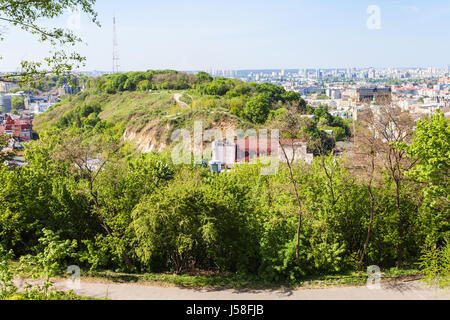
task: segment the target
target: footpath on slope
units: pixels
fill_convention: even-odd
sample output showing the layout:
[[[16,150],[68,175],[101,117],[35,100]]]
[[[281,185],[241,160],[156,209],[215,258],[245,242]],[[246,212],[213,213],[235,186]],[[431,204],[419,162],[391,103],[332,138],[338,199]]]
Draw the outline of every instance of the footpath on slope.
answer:
[[[189,105],[186,103],[182,101],[181,100],[181,99],[183,95],[179,93],[175,93],[174,96],[174,98],[176,102],[180,107],[185,108],[189,108]],[[193,102],[195,100],[191,97],[193,96],[187,95]]]

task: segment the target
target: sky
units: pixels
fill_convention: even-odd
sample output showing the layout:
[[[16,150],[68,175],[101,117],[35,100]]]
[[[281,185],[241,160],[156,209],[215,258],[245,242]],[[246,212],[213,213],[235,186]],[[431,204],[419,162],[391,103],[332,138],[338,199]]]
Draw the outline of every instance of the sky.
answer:
[[[450,64],[450,0],[440,0],[267,0],[97,0],[95,7],[99,15],[100,27],[90,22],[86,16],[81,15],[80,23],[72,23],[77,34],[83,38],[84,43],[77,45],[76,50],[87,58],[87,64],[82,70],[112,70],[112,16],[116,15],[120,71],[159,69],[194,70],[227,69],[272,69],[374,67],[444,67]],[[5,41],[0,42],[0,71],[15,71],[21,60],[36,60],[48,55],[49,47],[37,42],[34,37],[12,28],[7,28]],[[76,20],[69,11],[65,16],[45,24],[56,26],[65,26]]]

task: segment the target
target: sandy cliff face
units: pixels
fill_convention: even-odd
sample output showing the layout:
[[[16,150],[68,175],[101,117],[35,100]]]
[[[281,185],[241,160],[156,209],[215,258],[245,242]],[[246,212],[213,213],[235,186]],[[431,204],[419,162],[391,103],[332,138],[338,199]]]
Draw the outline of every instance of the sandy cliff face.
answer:
[[[158,118],[149,122],[142,128],[137,127],[129,124],[123,135],[123,140],[128,142],[135,146],[137,150],[144,153],[157,152],[161,152],[168,147],[170,147],[171,142],[170,140],[174,129],[172,124],[166,124],[162,125]],[[236,128],[235,124],[225,121],[217,121],[219,122],[214,122],[207,128],[203,128],[203,134],[205,134],[206,130],[213,128],[219,130],[225,139],[227,136],[227,130],[233,130]],[[193,134],[192,128],[188,128],[193,139]],[[205,140],[204,147],[208,144]]]
[[[125,131],[123,136],[123,140],[129,142],[133,145],[140,151],[144,153],[149,153],[153,151],[162,152],[167,146],[166,142],[168,137],[170,137],[171,130],[171,126],[161,127],[158,121],[150,121],[145,127],[141,129],[129,126]]]

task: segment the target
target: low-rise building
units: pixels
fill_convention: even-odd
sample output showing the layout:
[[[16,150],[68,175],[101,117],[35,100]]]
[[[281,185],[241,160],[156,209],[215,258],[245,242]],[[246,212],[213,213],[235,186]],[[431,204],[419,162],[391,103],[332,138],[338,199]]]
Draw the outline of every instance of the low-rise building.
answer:
[[[29,96],[25,97],[24,102],[25,107],[29,109],[31,108],[31,106],[37,103],[42,104],[55,104],[57,101],[55,96],[49,95],[47,96]]]
[[[334,99],[341,99],[342,95],[342,91],[341,89],[333,88],[329,88],[326,90],[326,94],[329,98]]]
[[[75,88],[72,86],[68,84],[66,84],[59,88],[58,89],[58,94],[59,96],[68,95],[73,95],[79,92],[80,90],[80,88],[79,87]]]
[[[22,141],[30,141],[32,138],[32,123],[30,119],[26,118],[20,118],[13,120],[9,114],[4,121],[0,126],[0,134],[7,135],[18,139]]]
[[[3,92],[8,93],[11,89],[19,87],[19,85],[15,83],[11,82],[4,81],[0,81],[0,92]]]
[[[290,161],[296,162],[300,160],[310,163],[313,161],[314,155],[307,152],[307,142],[303,140],[281,140],[269,139],[265,140],[253,138],[249,138],[247,139],[237,139],[232,142],[228,141],[216,141],[212,143],[212,164],[219,165],[223,168],[231,168],[237,164],[249,163],[258,159],[265,157],[277,157],[281,162],[286,162],[286,155]]]
[[[358,88],[349,88],[345,90],[342,94],[342,100],[351,102],[356,103],[370,102],[376,100],[380,101],[383,100],[387,100],[391,99],[392,91],[390,87],[360,87]]]
[[[438,84],[450,84],[450,76],[446,76],[448,77],[443,77],[439,79]]]
[[[6,113],[10,113],[11,111],[12,104],[11,100],[11,96],[9,95],[4,94],[0,94],[0,109],[3,109],[3,112]]]

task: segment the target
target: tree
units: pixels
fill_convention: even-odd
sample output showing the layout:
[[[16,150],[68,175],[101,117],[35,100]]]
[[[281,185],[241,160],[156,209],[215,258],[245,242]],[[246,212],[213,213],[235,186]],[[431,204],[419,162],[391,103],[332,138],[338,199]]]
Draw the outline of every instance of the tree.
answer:
[[[57,138],[58,141],[55,147],[54,155],[54,159],[69,166],[71,168],[73,176],[81,178],[86,182],[83,192],[89,196],[94,205],[93,212],[96,216],[99,224],[110,238],[114,238],[118,235],[111,222],[110,215],[108,208],[102,198],[102,187],[99,181],[99,177],[107,165],[115,160],[120,149],[120,145],[114,138],[106,134],[93,137],[85,137],[81,134],[74,135],[70,132],[65,132]],[[128,268],[132,270],[132,262],[125,250],[120,252]]]
[[[283,116],[284,117],[278,119],[274,124],[276,128],[281,128],[281,136],[283,139],[287,139],[291,141],[290,147],[292,150],[292,157],[289,156],[285,146],[279,140],[279,145],[287,165],[289,172],[289,177],[295,197],[298,210],[298,220],[296,242],[296,260],[300,260],[300,236],[303,219],[303,215],[302,202],[299,193],[298,186],[298,182],[294,175],[293,168],[296,161],[295,156],[298,146],[295,142],[295,139],[298,139],[301,133],[301,129],[304,123],[302,118],[296,112],[294,108],[290,108]]]
[[[158,188],[151,194],[144,197],[134,209],[132,226],[137,238],[136,247],[139,258],[154,271],[158,269],[171,269],[178,273],[189,271],[193,268],[200,268],[225,272],[257,272],[259,265],[259,231],[258,210],[250,196],[252,191],[250,180],[259,177],[252,168],[243,166],[229,175],[211,175],[201,168],[193,169],[185,167],[165,186]]]
[[[181,273],[195,267],[199,261],[196,252],[204,243],[201,229],[206,227],[208,212],[215,209],[208,202],[200,180],[192,175],[188,177],[189,184],[183,177],[166,187],[145,198],[138,204],[133,212],[133,225],[139,244],[138,255],[146,264],[150,264],[157,259],[167,261],[174,268],[176,273]]]
[[[291,97],[289,94],[286,97],[286,92],[284,88],[270,83],[263,83],[259,85],[258,84],[257,89],[260,94],[264,94],[269,100],[272,103],[276,103],[279,101],[284,101],[283,98],[284,97],[288,98]]]
[[[0,135],[0,166],[3,165],[4,162],[11,159],[12,153],[3,151],[4,149],[8,147],[8,136],[4,135]]]
[[[314,110],[314,114],[318,120],[323,119],[324,119],[324,124],[327,125],[331,125],[333,121],[333,116],[327,111],[329,110],[327,105],[320,105]]]
[[[10,263],[14,256],[12,251],[6,251],[0,243],[0,300],[4,299],[16,293],[17,289],[13,282],[14,278],[14,275],[11,269]]]
[[[285,92],[287,93],[282,94],[282,98],[284,102],[298,102],[301,107],[305,107],[306,106],[306,102],[302,99],[300,94],[296,92],[292,91]]]
[[[137,86],[137,90],[142,91],[147,91],[151,89],[152,88],[151,86],[151,82],[148,80],[143,80],[139,82]]]
[[[40,279],[44,280],[42,287],[38,285],[35,289],[43,293],[44,296],[47,297],[51,288],[54,284],[50,279],[62,271],[62,261],[68,258],[73,257],[77,244],[76,240],[60,240],[60,236],[50,230],[44,229],[42,231],[43,235],[39,240],[39,244],[36,248],[36,255],[32,255],[22,256],[20,259],[22,269],[33,275],[33,280]]]
[[[202,71],[197,74],[197,79],[198,83],[203,84],[201,83],[209,82],[213,81],[213,78],[207,73]]]
[[[333,130],[333,136],[335,137],[336,141],[340,141],[344,140],[346,136],[345,129],[344,129],[340,127],[332,127],[329,129]]]
[[[13,97],[11,100],[11,112],[14,113],[19,111],[20,110],[24,109],[25,105],[24,104],[24,98],[22,97]]]
[[[358,270],[362,271],[364,261],[372,234],[373,225],[376,217],[377,209],[377,205],[374,187],[377,187],[377,177],[380,176],[376,174],[380,167],[378,156],[377,134],[373,125],[374,121],[373,117],[373,113],[369,113],[362,117],[361,117],[359,130],[355,136],[355,140],[353,156],[351,159],[353,163],[352,165],[354,169],[353,171],[362,183],[367,186],[367,190],[369,194],[370,207],[369,210],[369,222],[367,228],[367,232],[364,244],[359,259]]]
[[[98,178],[97,187],[98,198],[101,203],[101,214],[113,233],[104,237],[97,237],[93,244],[96,249],[92,253],[88,260],[96,260],[100,252],[107,252],[110,256],[107,263],[101,267],[107,267],[112,259],[120,261],[116,262],[122,267],[122,261],[118,260],[125,256],[122,254],[125,253],[133,264],[133,268],[141,266],[136,262],[136,252],[134,244],[136,240],[136,236],[132,227],[131,228],[132,220],[131,214],[136,205],[140,203],[142,198],[152,194],[157,190],[164,187],[167,181],[173,179],[173,168],[163,161],[166,160],[158,155],[146,154],[130,160],[120,159],[109,162],[100,173]],[[126,269],[131,271],[126,264]]]
[[[394,185],[394,193],[395,205],[397,212],[397,230],[398,234],[397,247],[397,265],[399,268],[403,264],[405,233],[405,222],[408,218],[402,209],[401,198],[402,191],[405,180],[405,172],[409,170],[414,166],[415,162],[410,159],[406,151],[398,148],[398,143],[407,143],[412,139],[414,123],[409,114],[392,105],[382,105],[372,116],[373,121],[370,125],[375,131],[376,140],[375,145],[382,161],[382,165]]]
[[[245,100],[240,98],[232,98],[230,101],[230,112],[237,116],[242,117],[244,114],[245,104]]]
[[[46,27],[41,21],[47,19],[54,19],[63,16],[68,8],[76,8],[87,14],[92,22],[98,25],[97,14],[93,8],[96,0],[30,0],[26,1],[8,0],[0,0],[0,20],[12,27],[18,28],[24,31],[35,35],[40,42],[47,43],[53,46],[54,51],[46,58],[42,61],[22,61],[21,66],[21,71],[1,75],[0,80],[7,80],[27,84],[33,83],[48,74],[54,74],[60,77],[66,76],[70,77],[72,71],[84,63],[85,58],[74,52],[67,52],[56,47],[62,47],[67,45],[72,46],[83,41],[70,30],[63,28],[58,28]],[[4,40],[5,33],[2,31],[0,35],[0,40]]]
[[[250,121],[254,123],[261,124],[267,121],[270,111],[270,101],[266,94],[260,94],[248,101],[244,109],[244,114],[246,118]]]
[[[415,135],[410,145],[403,143],[398,144],[400,149],[406,151],[413,157],[417,159],[416,165],[406,174],[411,178],[420,183],[423,187],[425,202],[426,207],[431,210],[431,224],[427,237],[430,242],[434,244],[443,242],[443,238],[449,237],[450,206],[449,195],[450,185],[449,181],[450,171],[450,120],[446,119],[444,113],[438,112],[431,115],[430,120],[423,120],[418,122]]]
[[[220,78],[216,78],[211,82],[206,82],[206,83],[202,85],[203,91],[205,93],[211,95],[223,96],[224,95],[229,91],[230,87],[230,83],[228,79]]]
[[[12,107],[18,109],[24,108],[24,98],[22,97],[18,97],[14,96],[16,97],[12,97],[11,102]]]

